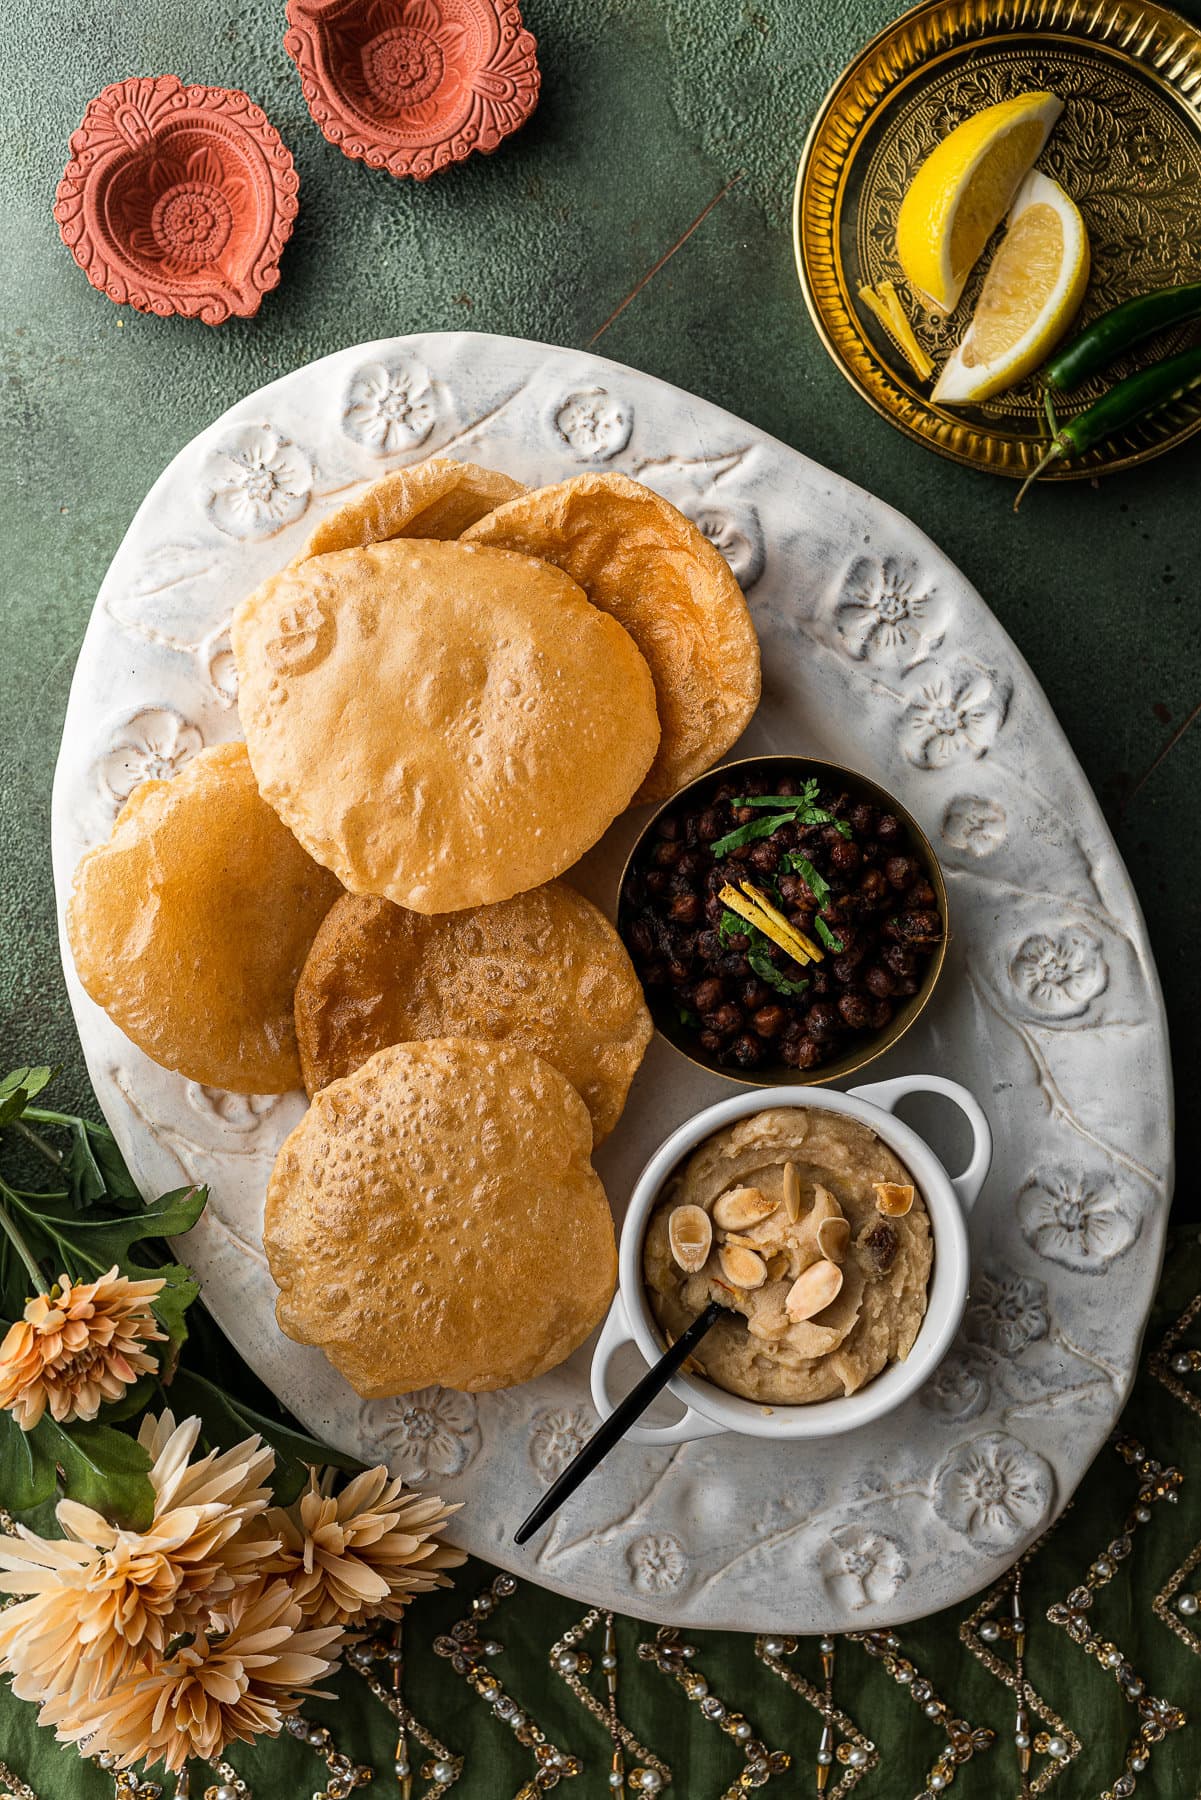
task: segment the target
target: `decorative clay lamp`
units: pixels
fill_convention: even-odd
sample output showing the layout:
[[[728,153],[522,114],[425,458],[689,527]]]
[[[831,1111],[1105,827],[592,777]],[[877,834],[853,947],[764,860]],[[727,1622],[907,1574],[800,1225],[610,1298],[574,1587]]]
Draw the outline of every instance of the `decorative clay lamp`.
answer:
[[[325,137],[349,156],[394,174],[422,179],[475,151],[492,153],[504,137],[524,123],[537,104],[540,82],[534,37],[523,29],[519,7],[508,0],[288,0],[285,46],[300,72],[305,102]]]
[[[280,278],[278,264],[296,217],[299,181],[291,155],[261,109],[240,91],[185,85],[174,75],[128,79],[107,87],[88,104],[82,123],[69,140],[72,156],[58,185],[54,211],[63,240],[92,284],[117,302],[164,316],[179,314],[217,325],[233,314],[250,317]]]

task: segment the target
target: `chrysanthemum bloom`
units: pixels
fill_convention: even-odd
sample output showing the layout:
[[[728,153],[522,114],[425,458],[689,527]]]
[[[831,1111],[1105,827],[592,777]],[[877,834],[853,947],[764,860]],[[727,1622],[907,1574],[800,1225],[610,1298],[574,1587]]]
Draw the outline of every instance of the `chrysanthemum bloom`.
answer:
[[[202,1424],[195,1416],[178,1425],[169,1409],[156,1418],[143,1418],[137,1440],[153,1459],[149,1477],[156,1494],[154,1529],[170,1530],[173,1522],[195,1511],[203,1516],[172,1553],[184,1595],[219,1596],[263,1571],[263,1558],[276,1548],[276,1533],[266,1528],[266,1514],[272,1495],[268,1482],[274,1467],[274,1451],[254,1435],[226,1452],[213,1450],[197,1462],[190,1461]]]
[[[315,1481],[297,1505],[288,1510],[274,1509],[267,1514],[268,1529],[282,1540],[282,1548],[269,1564],[269,1569],[286,1575],[306,1617],[322,1624],[345,1625],[362,1617],[399,1618],[411,1595],[449,1584],[443,1570],[461,1565],[464,1555],[439,1540],[438,1535],[455,1508],[436,1498],[406,1491],[402,1479],[390,1480],[386,1467],[378,1467],[355,1476],[336,1497],[325,1496]]]
[[[77,1705],[62,1697],[41,1708],[40,1723],[54,1725],[61,1742],[89,1740],[89,1754],[109,1753],[120,1767],[162,1764],[176,1774],[192,1756],[212,1764],[233,1741],[278,1734],[284,1716],[296,1710],[334,1663],[328,1647],[341,1635],[338,1627],[308,1627],[286,1581],[277,1580],[238,1590],[208,1629],[199,1629],[176,1646],[165,1660],[153,1660],[106,1693]]]
[[[117,1400],[141,1375],[155,1371],[158,1363],[143,1347],[168,1335],[158,1328],[150,1304],[165,1284],[161,1278],[131,1281],[121,1275],[116,1264],[106,1275],[87,1283],[71,1283],[65,1272],[47,1294],[36,1295],[25,1307],[23,1318],[12,1325],[0,1347],[0,1406],[12,1411],[23,1430],[32,1431],[48,1407],[55,1420],[94,1420],[103,1401]]]
[[[192,1628],[193,1614],[231,1597],[238,1588],[259,1579],[267,1558],[280,1547],[262,1523],[270,1492],[261,1483],[272,1467],[273,1452],[254,1437],[227,1453],[212,1452],[194,1465],[187,1461],[201,1427],[196,1418],[179,1425],[169,1413],[143,1420],[138,1440],[154,1459],[149,1478],[156,1494],[154,1519],[145,1533],[116,1528],[94,1510],[64,1499],[56,1511],[65,1539],[43,1539],[23,1528],[16,1539],[0,1539],[0,1591],[30,1597],[0,1614],[0,1671],[11,1673],[18,1697],[39,1701],[62,1698],[74,1704],[108,1691],[142,1659],[158,1657],[172,1638]]]

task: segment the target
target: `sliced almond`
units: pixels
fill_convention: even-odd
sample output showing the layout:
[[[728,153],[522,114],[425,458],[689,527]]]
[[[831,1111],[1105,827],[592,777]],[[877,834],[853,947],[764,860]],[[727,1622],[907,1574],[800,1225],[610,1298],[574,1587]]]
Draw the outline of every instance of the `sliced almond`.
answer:
[[[704,1209],[694,1204],[686,1204],[675,1208],[670,1215],[668,1230],[669,1242],[673,1258],[681,1269],[688,1273],[698,1272],[707,1260],[712,1244],[713,1231],[710,1217]]]
[[[818,1260],[822,1254],[818,1246],[818,1233],[824,1223],[843,1218],[841,1207],[831,1192],[819,1182],[814,1184],[812,1202],[793,1234],[793,1243],[803,1266]]]
[[[739,1187],[720,1195],[713,1208],[713,1222],[720,1229],[727,1231],[739,1231],[754,1225],[777,1210],[778,1202],[770,1199],[757,1187]]]
[[[744,1247],[725,1245],[719,1251],[719,1264],[728,1282],[740,1290],[752,1290],[762,1286],[766,1279],[766,1266],[762,1258],[755,1252]]]
[[[760,1242],[749,1236],[740,1233],[728,1232],[722,1235],[720,1242],[727,1245],[740,1246],[761,1253],[766,1249]]]
[[[783,1178],[783,1190],[784,1202],[790,1222],[796,1223],[801,1216],[802,1202],[802,1194],[799,1174],[795,1164],[791,1160],[784,1163]]]
[[[823,1220],[817,1228],[816,1241],[818,1249],[824,1259],[840,1264],[845,1258],[850,1242],[850,1225],[844,1217],[832,1217]]]
[[[812,1265],[797,1278],[785,1299],[785,1310],[793,1323],[800,1323],[813,1318],[831,1304],[838,1295],[843,1285],[843,1272],[834,1262],[824,1260]]]
[[[873,1183],[877,1212],[888,1217],[902,1217],[908,1214],[913,1205],[915,1197],[915,1188],[910,1184],[900,1184],[884,1182]]]

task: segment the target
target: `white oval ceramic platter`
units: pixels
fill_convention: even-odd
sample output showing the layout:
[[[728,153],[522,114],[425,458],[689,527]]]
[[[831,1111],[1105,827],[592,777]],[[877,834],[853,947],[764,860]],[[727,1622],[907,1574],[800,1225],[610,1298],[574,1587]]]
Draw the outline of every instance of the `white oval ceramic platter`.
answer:
[[[464,1503],[453,1533],[467,1550],[581,1600],[684,1626],[803,1631],[885,1627],[957,1602],[993,1579],[1061,1510],[1116,1419],[1131,1381],[1162,1254],[1170,1182],[1171,1084],[1162,1000],[1137,901],[1099,809],[1034,677],[979,596],[919,530],[879,501],[724,411],[648,376],[581,352],[494,336],[435,333],[356,346],[295,371],[239,403],[175,457],[142,504],[102,584],[74,676],[53,796],[53,857],[60,911],[79,855],[108,834],[117,807],[142,778],[169,774],[202,745],[240,735],[227,624],[236,601],[296,552],[315,522],[362,482],[395,465],[444,451],[496,467],[533,486],[599,468],[642,479],[688,512],[727,556],[747,592],[763,648],[763,705],[735,754],[791,750],[853,765],[894,791],[928,831],[946,868],[953,933],[940,991],[912,1033],[864,1079],[926,1068],[969,1084],[990,1114],[997,1142],[995,1168],[971,1218],[972,1288],[963,1331],[936,1377],[895,1416],[822,1445],[714,1437],[667,1449],[619,1448],[527,1550],[511,1544],[516,1523],[595,1425],[587,1379],[591,1345],[534,1384],[476,1397],[434,1390],[391,1401],[361,1402],[321,1357],[279,1334],[261,1241],[262,1197],[276,1147],[304,1110],[302,1094],[256,1100],[199,1088],[143,1057],[81,992],[65,949],[66,979],[96,1094],[144,1193],[207,1181],[213,1199],[185,1248],[213,1314],[251,1365],[313,1433]],[[655,1040],[622,1121],[597,1160],[618,1215],[651,1151],[687,1116],[734,1089]],[[622,817],[572,878],[612,915],[618,874],[644,813]]]

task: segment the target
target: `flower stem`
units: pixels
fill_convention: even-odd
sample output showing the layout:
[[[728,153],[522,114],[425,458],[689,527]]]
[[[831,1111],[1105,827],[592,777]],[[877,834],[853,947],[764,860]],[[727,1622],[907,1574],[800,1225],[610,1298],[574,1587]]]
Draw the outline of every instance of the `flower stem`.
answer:
[[[49,1161],[56,1167],[62,1164],[62,1155],[41,1134],[34,1130],[22,1119],[18,1119],[14,1122],[17,1130]]]
[[[46,1279],[33,1256],[22,1234],[16,1225],[6,1205],[0,1202],[0,1227],[8,1237],[33,1281],[35,1294],[46,1292]],[[6,1184],[0,1184],[6,1191]]]

